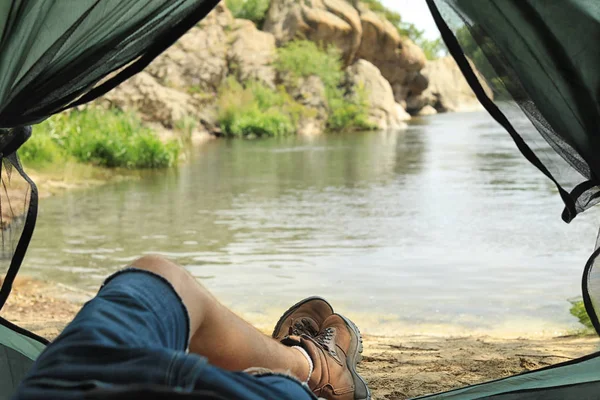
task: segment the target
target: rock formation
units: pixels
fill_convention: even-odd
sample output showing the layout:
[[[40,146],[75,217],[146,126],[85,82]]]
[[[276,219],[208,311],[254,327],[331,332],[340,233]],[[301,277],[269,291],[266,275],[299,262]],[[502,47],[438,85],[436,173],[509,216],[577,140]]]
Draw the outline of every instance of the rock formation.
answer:
[[[325,131],[329,111],[325,86],[317,76],[291,80],[285,73],[275,71],[276,47],[295,39],[307,39],[324,46],[335,46],[340,50],[346,69],[345,91],[352,96],[363,89],[369,104],[369,120],[380,129],[399,129],[411,115],[430,115],[437,112],[474,110],[480,106],[452,58],[448,57],[433,61],[426,61],[423,51],[407,38],[401,36],[395,26],[357,1],[333,0],[272,0],[262,31],[249,20],[235,19],[222,1],[200,24],[188,32],[142,72],[110,92],[98,102],[139,112],[144,120],[171,129],[191,120],[196,131],[219,134],[215,110],[218,91],[227,77],[232,76],[240,82],[258,81],[271,88],[284,87],[290,96],[309,110],[299,123],[298,133],[315,134]]]
[[[320,44],[336,46],[341,52],[346,65],[350,64],[355,58],[361,42],[362,32],[362,25],[358,11],[345,0],[308,0],[304,1],[290,0],[272,0],[264,25],[263,30],[274,35],[279,46],[295,39],[306,39]]]
[[[164,86],[186,91],[199,92],[203,91],[214,92],[224,80],[228,74],[227,51],[227,30],[234,21],[233,16],[222,2],[197,26],[190,30],[166,51],[147,67],[145,71],[154,77]]]
[[[399,111],[402,107],[395,101],[391,85],[383,76],[376,66],[365,60],[359,60],[347,69],[347,80],[349,84],[350,90],[359,90],[361,87],[366,93],[369,105],[369,121],[380,129],[385,130],[401,129],[405,127],[406,114]]]
[[[233,31],[229,40],[231,44],[229,48],[227,58],[230,71],[241,82],[249,80],[255,80],[263,83],[271,88],[275,88],[276,71],[273,66],[276,56],[276,48],[274,36],[266,32],[260,31],[256,27],[251,21],[243,20],[235,20]]]
[[[424,67],[426,60],[424,52],[410,40],[400,36],[395,26],[382,17],[364,7],[361,7],[361,21],[363,34],[357,57],[369,61],[377,67],[392,86],[397,103],[405,100],[409,91],[409,87],[418,76],[418,72]]]
[[[416,114],[429,105],[439,112],[461,112],[478,110],[482,108],[453,58],[448,56],[440,59],[427,62],[426,66],[420,73],[424,78],[426,77],[429,83],[425,90],[415,90],[407,99],[407,110],[412,114]],[[479,76],[484,88],[489,96],[493,98],[493,93],[483,78],[476,72]]]

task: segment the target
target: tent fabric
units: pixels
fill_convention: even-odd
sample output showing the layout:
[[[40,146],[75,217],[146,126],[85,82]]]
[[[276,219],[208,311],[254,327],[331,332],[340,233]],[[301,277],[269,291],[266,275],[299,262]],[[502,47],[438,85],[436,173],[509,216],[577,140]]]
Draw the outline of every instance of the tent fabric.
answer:
[[[555,184],[565,206],[562,217],[567,222],[600,201],[600,123],[600,75],[596,72],[600,61],[600,49],[589,38],[600,37],[600,2],[584,0],[426,0],[436,23],[449,50],[482,105],[508,132],[523,155]],[[429,400],[468,400],[483,399],[506,400],[550,399],[583,400],[597,398],[600,391],[600,352],[589,356],[528,373],[421,398]],[[596,330],[600,335],[600,266],[600,236],[594,252],[585,267],[582,283],[583,296],[587,312]],[[494,92],[493,99],[483,88],[488,84]],[[469,61],[474,63],[481,75],[475,73]]]
[[[0,6],[0,106],[0,128],[10,128],[37,123],[57,112],[89,101],[103,94],[146,66],[158,55],[201,19],[217,4],[219,0],[79,0],[75,2],[24,0],[4,0]],[[117,70],[117,74],[96,87],[101,80]]]
[[[8,266],[0,291],[0,308],[5,304],[11,288],[32,236],[37,216],[38,194],[37,187],[24,171],[16,153],[0,158],[0,267]],[[22,129],[15,129],[5,136],[9,136],[14,132],[21,132],[22,138],[32,131],[30,127]]]
[[[600,3],[586,0],[490,0],[474,2],[469,0],[426,0],[447,46],[482,105],[508,132],[523,155],[554,183],[564,203],[563,220],[569,222],[579,214],[600,201],[600,75],[596,72],[600,61],[600,48],[591,40],[581,39],[600,37]],[[595,255],[585,269],[582,286],[585,305],[596,330],[600,335],[600,281],[595,272]],[[468,61],[471,60],[493,90],[494,98],[489,97]],[[521,123],[523,115],[527,117],[528,124]]]
[[[590,400],[597,399],[600,392],[600,352],[588,356],[537,370],[493,381],[466,387],[443,393],[419,397],[418,400],[475,400],[479,399],[508,400],[532,400],[536,399],[553,400]]]
[[[0,317],[0,400],[7,400],[16,389],[19,383],[30,368],[37,357],[43,350],[47,344],[46,340],[19,328]]]
[[[600,37],[600,2],[584,0],[488,0],[475,2],[470,0],[427,0],[433,14],[442,25],[438,24],[452,55],[458,61],[465,56],[472,60],[495,92],[496,102],[483,93],[478,97],[487,110],[510,132],[523,154],[556,184],[565,204],[563,219],[569,222],[579,213],[600,201],[600,158],[596,156],[600,148],[600,105],[599,101],[600,75],[596,73],[600,60],[600,50],[592,41],[581,39]],[[515,134],[511,119],[518,114],[526,114],[531,124],[527,127],[521,127]],[[540,139],[554,151],[549,152],[539,147]],[[468,71],[461,68],[472,85],[478,85],[477,81],[468,77]]]
[[[217,4],[219,0],[83,0],[71,1],[49,0],[1,0],[0,6],[0,272],[5,272],[0,291],[0,309],[6,302],[32,236],[37,215],[37,187],[24,171],[16,151],[33,134],[30,125],[40,122],[56,113],[88,102],[102,95],[142,69],[202,18]],[[33,334],[0,318],[0,400],[9,397],[18,382],[47,342]]]
[[[32,134],[28,126],[42,121],[53,114],[88,102],[102,95],[145,67],[157,56],[200,20],[217,4],[218,0],[81,0],[74,2],[51,0],[46,1],[28,0],[5,0],[0,3],[0,159],[3,159],[2,182],[4,186],[10,181],[10,172],[14,167],[26,183],[28,209],[24,214],[11,218],[11,232],[24,232],[17,244],[10,247],[14,254],[0,290],[0,309],[6,301],[32,235],[37,213],[37,190],[22,168],[14,151]],[[3,259],[12,259],[6,255],[3,241]],[[3,233],[9,228],[2,226]]]

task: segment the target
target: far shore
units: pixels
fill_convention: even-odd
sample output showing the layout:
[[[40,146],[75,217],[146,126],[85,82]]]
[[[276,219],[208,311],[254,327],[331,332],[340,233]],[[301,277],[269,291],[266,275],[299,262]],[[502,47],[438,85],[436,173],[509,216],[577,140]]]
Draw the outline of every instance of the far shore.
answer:
[[[401,400],[431,393],[445,391],[467,385],[500,378],[574,359],[598,350],[600,342],[598,338],[590,336],[567,336],[530,339],[508,339],[489,336],[432,336],[424,335],[373,336],[365,334],[363,360],[359,367],[373,391],[373,399]],[[51,340],[56,337],[77,312],[83,303],[92,294],[62,284],[23,277],[18,279],[7,304],[1,314],[4,318]]]

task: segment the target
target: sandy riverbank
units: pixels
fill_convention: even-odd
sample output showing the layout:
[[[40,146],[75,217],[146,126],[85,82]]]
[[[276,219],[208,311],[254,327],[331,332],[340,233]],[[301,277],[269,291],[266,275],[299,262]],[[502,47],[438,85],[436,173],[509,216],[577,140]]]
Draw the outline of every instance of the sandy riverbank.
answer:
[[[364,340],[365,350],[360,369],[373,391],[374,399],[399,400],[507,376],[576,358],[595,351],[599,344],[598,339],[589,337],[551,337],[533,340],[519,339],[503,339],[486,336],[476,337],[388,336],[366,336]],[[53,283],[24,278],[19,280],[2,314],[6,318],[47,338],[54,338],[78,310],[81,304],[91,294]]]

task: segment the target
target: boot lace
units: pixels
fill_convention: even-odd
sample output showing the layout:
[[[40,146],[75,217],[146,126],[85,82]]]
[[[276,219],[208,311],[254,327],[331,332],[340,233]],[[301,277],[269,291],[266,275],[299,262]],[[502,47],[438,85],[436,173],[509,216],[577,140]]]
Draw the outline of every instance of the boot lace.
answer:
[[[334,341],[335,329],[331,328],[327,328],[317,335],[314,339],[322,348],[330,354],[335,357],[337,356],[335,349],[336,347]]]
[[[290,335],[300,336],[304,334],[313,337],[317,336],[319,333],[313,326],[307,318],[302,318],[302,319],[295,321],[293,325],[290,328]]]

